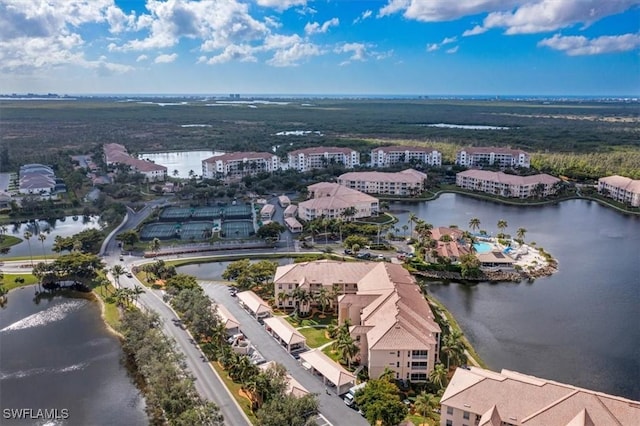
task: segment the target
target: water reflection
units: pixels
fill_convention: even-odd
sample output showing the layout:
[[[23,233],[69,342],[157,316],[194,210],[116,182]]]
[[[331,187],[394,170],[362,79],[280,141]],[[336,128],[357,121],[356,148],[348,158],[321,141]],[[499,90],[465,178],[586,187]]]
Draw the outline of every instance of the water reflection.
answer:
[[[140,155],[139,158],[152,161],[153,162],[167,167],[167,172],[169,176],[184,179],[190,178],[190,172],[197,176],[202,175],[202,161],[213,156],[222,155],[224,152],[214,151],[181,151],[177,152],[167,152],[145,153]]]

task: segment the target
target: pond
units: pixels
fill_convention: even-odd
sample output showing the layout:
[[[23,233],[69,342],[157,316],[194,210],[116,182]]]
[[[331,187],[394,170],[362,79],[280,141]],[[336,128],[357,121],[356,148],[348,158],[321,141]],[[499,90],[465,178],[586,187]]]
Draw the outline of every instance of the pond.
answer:
[[[229,261],[218,262],[202,263],[180,266],[176,268],[178,273],[182,273],[194,276],[200,280],[223,281],[222,275],[231,262]],[[271,261],[276,262],[280,265],[285,265],[293,263],[294,259],[286,257],[288,258],[265,259]],[[252,264],[260,260],[251,260]]]
[[[202,161],[210,157],[224,154],[224,152],[214,151],[175,151],[173,152],[144,153],[139,155],[140,159],[149,160],[157,164],[167,167],[168,176],[186,179],[190,178],[190,170],[197,176],[202,176]],[[178,172],[177,176],[174,171]]]

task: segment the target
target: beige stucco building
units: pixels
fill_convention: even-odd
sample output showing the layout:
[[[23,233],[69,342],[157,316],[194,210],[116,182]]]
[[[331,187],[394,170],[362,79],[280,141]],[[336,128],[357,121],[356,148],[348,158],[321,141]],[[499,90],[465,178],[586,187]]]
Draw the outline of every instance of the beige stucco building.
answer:
[[[640,402],[576,387],[507,370],[503,370],[499,373],[475,367],[457,369],[441,399],[441,426],[520,426],[588,426],[605,425],[636,426],[640,418]]]
[[[603,177],[598,180],[598,193],[622,203],[627,204],[633,207],[640,207],[640,180],[633,180],[624,176],[612,175],[614,176]]]
[[[424,185],[427,178],[426,174],[413,169],[409,169],[395,173],[389,172],[367,171],[363,172],[351,172],[340,175],[337,181],[340,185],[366,193],[373,194],[380,194],[402,196],[410,196],[419,194],[424,191]]]
[[[331,295],[337,295],[339,323],[349,320],[351,324],[351,335],[360,347],[359,360],[367,367],[370,377],[379,377],[387,367],[393,371],[398,379],[414,381],[425,381],[439,359],[440,329],[424,296],[412,275],[400,265],[381,262],[344,262],[324,260],[279,266],[274,277],[275,302],[278,307],[294,309],[298,303],[300,312],[306,312],[317,302],[308,302],[301,304],[291,296],[298,287],[313,295],[318,294],[322,287]]]
[[[379,208],[379,202],[377,198],[371,196],[335,183],[321,182],[316,184],[308,186],[310,199],[298,204],[298,217],[306,221],[322,217],[349,220],[367,217],[378,214]],[[353,215],[345,215],[345,211],[351,211]]]
[[[539,174],[527,176],[512,175],[501,172],[497,172],[473,169],[462,172],[456,174],[456,185],[465,189],[479,191],[502,196],[516,198],[528,198],[534,196],[545,197],[556,193],[561,180],[548,174]]]
[[[488,166],[497,166],[503,168],[519,167],[530,168],[530,156],[527,152],[520,150],[508,148],[492,147],[470,147],[458,151],[456,157],[456,164],[469,167]]]
[[[352,168],[360,164],[360,153],[350,148],[336,147],[313,147],[291,151],[288,155],[288,168],[296,170],[300,172],[305,172],[314,169],[324,168],[331,164],[342,164],[346,168]]]
[[[388,146],[375,148],[371,152],[371,167],[387,167],[398,164],[410,163],[416,161],[432,166],[440,166],[442,163],[442,156],[440,152],[432,148],[427,147],[405,146]]]
[[[212,179],[216,178],[227,179],[237,179],[249,175],[255,175],[262,172],[266,172],[270,173],[280,168],[280,161],[278,156],[270,153],[262,152],[231,152],[225,154],[211,157],[202,161],[203,178]]]
[[[163,181],[166,179],[167,173],[167,167],[145,160],[143,160],[130,156],[127,150],[123,145],[115,143],[110,143],[103,146],[105,162],[108,165],[124,164],[129,166],[133,172],[138,172],[144,175],[145,179],[150,182]]]

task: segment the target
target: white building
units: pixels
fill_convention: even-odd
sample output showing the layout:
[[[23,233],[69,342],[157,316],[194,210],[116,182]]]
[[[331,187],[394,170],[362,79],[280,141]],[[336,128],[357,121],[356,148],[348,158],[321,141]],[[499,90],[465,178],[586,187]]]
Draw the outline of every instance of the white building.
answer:
[[[502,172],[496,172],[474,169],[461,172],[456,174],[456,185],[465,189],[484,192],[500,196],[518,198],[543,197],[551,195],[556,193],[561,180],[547,174],[541,174],[526,176],[509,175]]]
[[[343,174],[337,178],[339,184],[365,193],[374,194],[381,194],[403,196],[408,196],[420,194],[424,191],[424,183],[427,178],[427,174],[412,169],[408,169],[403,171],[395,173],[373,171],[361,172],[351,172]]]
[[[475,367],[457,369],[441,399],[441,426],[518,426],[591,426],[602,425],[637,426],[640,419],[640,402],[589,390],[504,369],[499,373]]]
[[[21,166],[19,172],[19,192],[23,194],[51,195],[54,192],[56,184],[55,174],[52,168],[48,166],[34,163]]]
[[[309,194],[311,199],[305,201],[298,204],[298,217],[306,221],[322,217],[349,220],[367,217],[377,214],[379,210],[379,202],[377,198],[371,196],[335,183],[321,182],[308,187]]]
[[[280,168],[280,161],[278,156],[270,153],[262,152],[233,152],[211,157],[202,161],[203,178],[212,179],[237,179],[249,175],[255,175],[262,172],[266,172],[270,173]]]
[[[530,168],[530,155],[524,151],[515,149],[494,147],[470,147],[457,152],[456,159],[456,164],[468,167],[495,166],[502,168],[508,168],[517,167]]]
[[[148,182],[165,181],[167,174],[167,167],[145,160],[135,158],[129,155],[127,149],[121,144],[112,143],[110,144],[105,144],[103,148],[105,158],[105,162],[108,166],[120,164],[128,165],[131,169],[131,171],[141,173]]]
[[[624,176],[612,175],[614,176],[603,177],[598,180],[598,192],[603,195],[625,204],[635,207],[640,207],[640,180],[633,180]]]
[[[388,167],[397,164],[420,162],[426,165],[435,166],[440,166],[442,163],[442,156],[440,152],[434,149],[427,147],[405,146],[387,146],[375,148],[371,152],[371,167]]]
[[[288,167],[301,172],[305,172],[314,169],[323,168],[331,164],[341,164],[348,168],[352,168],[360,164],[360,154],[356,151],[349,148],[333,147],[315,147],[311,148],[301,149],[293,151],[288,154]]]

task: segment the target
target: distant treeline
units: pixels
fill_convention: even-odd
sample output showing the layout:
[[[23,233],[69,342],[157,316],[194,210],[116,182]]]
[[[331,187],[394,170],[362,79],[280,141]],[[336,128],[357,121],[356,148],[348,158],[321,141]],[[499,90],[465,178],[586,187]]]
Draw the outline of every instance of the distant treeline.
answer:
[[[616,168],[617,150],[623,149],[627,152],[640,152],[640,123],[637,116],[638,105],[634,103],[571,102],[550,104],[538,102],[412,100],[293,100],[284,105],[258,105],[254,108],[239,104],[211,107],[211,100],[195,101],[190,99],[186,105],[159,105],[135,102],[122,102],[115,99],[82,99],[75,101],[0,101],[0,154],[0,172],[30,161],[48,162],[53,152],[82,153],[93,150],[98,151],[104,143],[121,142],[133,153],[169,150],[252,150],[276,152],[284,157],[291,150],[309,146],[326,145],[349,146],[367,153],[373,146],[365,141],[376,140],[394,143],[400,140],[434,144],[444,153],[445,160],[452,161],[457,147],[468,145],[509,146],[542,153],[540,158],[546,159],[546,153],[599,153],[598,166],[607,165],[604,169],[623,174],[638,169],[633,162],[625,162]],[[427,127],[437,123],[445,123],[507,127],[503,130],[473,130]],[[546,168],[584,171],[583,165],[567,164],[556,160],[535,160]],[[275,133],[296,130],[320,131],[322,135],[280,136]],[[163,98],[156,101],[166,103],[177,100]],[[202,127],[181,127],[194,124],[207,125]],[[591,176],[594,169],[585,173]]]

